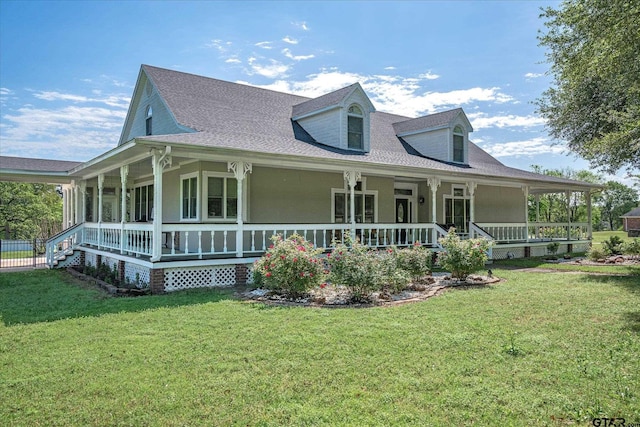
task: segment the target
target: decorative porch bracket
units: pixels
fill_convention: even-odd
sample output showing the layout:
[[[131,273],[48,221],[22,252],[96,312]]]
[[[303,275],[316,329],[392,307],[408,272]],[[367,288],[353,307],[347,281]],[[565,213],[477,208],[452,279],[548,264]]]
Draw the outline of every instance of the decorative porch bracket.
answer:
[[[162,255],[162,225],[163,221],[162,202],[162,192],[163,172],[166,167],[172,165],[171,146],[166,146],[164,150],[158,149],[151,149],[152,157],[152,164],[154,180],[153,232],[152,235],[152,252],[151,261],[159,261]]]
[[[355,187],[361,179],[362,175],[360,171],[351,170],[347,170],[343,172],[343,176],[349,187],[350,191],[350,220],[351,228],[350,232],[352,241],[355,241],[356,237],[356,230],[355,207]]]
[[[249,163],[241,161],[230,161],[228,164],[228,170],[233,173],[237,183],[237,220],[236,243],[236,256],[240,258],[243,254],[244,232],[243,233],[244,215],[243,196],[244,181],[248,173],[252,173],[252,163]]]

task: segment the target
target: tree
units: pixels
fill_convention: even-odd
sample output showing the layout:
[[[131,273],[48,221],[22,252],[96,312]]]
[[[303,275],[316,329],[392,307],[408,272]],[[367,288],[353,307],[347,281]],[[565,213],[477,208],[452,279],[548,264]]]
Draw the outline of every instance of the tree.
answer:
[[[619,217],[636,206],[638,199],[638,193],[632,188],[615,181],[610,181],[606,183],[606,187],[601,196],[600,202],[603,220],[608,221],[611,230],[618,229],[623,224]]]
[[[546,119],[551,136],[566,141],[569,149],[589,161],[594,168],[613,174],[621,168],[640,168],[640,77],[640,2],[633,0],[565,0],[557,10],[550,7],[543,10],[542,17],[548,32],[539,34],[540,45],[548,49],[546,54],[554,84],[536,101],[538,113]]]
[[[47,238],[62,230],[62,201],[54,185],[5,182],[0,182],[0,227],[4,227],[6,237],[14,239],[24,239]]]

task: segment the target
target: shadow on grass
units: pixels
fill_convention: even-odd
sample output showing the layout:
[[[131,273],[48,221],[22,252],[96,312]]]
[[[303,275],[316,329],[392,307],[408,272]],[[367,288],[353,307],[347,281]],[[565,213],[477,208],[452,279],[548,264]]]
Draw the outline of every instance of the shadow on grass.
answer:
[[[590,277],[592,281],[603,284],[607,284],[622,288],[631,293],[631,299],[640,299],[640,279],[636,276],[622,276],[592,275]],[[640,311],[631,311],[623,314],[624,319],[627,324],[626,327],[636,333],[640,334]]]
[[[234,289],[197,289],[174,292],[170,294],[133,297],[112,297],[96,286],[75,278],[63,271],[53,270],[31,270],[33,271],[6,273],[0,274],[0,319],[6,326],[54,321],[64,319],[97,316],[114,313],[129,312],[137,312],[159,308],[187,306],[234,299]]]

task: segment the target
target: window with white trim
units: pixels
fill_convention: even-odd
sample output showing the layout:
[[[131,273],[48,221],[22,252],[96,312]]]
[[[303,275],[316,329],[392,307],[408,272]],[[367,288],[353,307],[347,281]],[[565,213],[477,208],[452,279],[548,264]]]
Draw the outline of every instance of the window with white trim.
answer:
[[[133,188],[134,200],[134,216],[133,220],[142,222],[149,221],[153,219],[154,188],[153,184],[146,184],[144,185],[137,186]]]
[[[470,219],[470,197],[467,193],[465,186],[457,185],[452,185],[451,194],[447,195],[443,195],[444,201],[444,215],[446,227],[455,226],[457,233],[466,233]]]
[[[198,220],[198,209],[199,205],[198,200],[198,172],[185,175],[181,175],[181,220]]]
[[[453,136],[453,149],[452,158],[454,162],[464,163],[464,132],[463,128],[459,125],[454,127]]]
[[[230,175],[204,172],[204,193],[206,196],[206,219],[211,220],[237,219],[238,196],[237,189],[237,180]]]
[[[355,204],[355,223],[373,223],[377,222],[377,201],[378,191],[367,191],[363,182],[358,182],[355,188],[354,194]],[[332,223],[350,223],[351,203],[350,190],[346,187],[341,189],[332,188]]]
[[[359,106],[354,104],[349,107],[347,116],[348,118],[348,138],[347,145],[349,149],[364,150],[364,116],[362,110]]]
[[[146,135],[152,135],[152,107],[149,105],[146,110],[145,120],[146,130]]]

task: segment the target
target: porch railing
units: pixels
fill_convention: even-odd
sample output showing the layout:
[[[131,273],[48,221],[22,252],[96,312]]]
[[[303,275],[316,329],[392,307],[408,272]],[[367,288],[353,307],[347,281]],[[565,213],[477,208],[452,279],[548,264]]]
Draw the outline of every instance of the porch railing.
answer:
[[[335,241],[342,241],[347,234],[352,234],[361,242],[371,247],[408,246],[418,242],[423,245],[441,249],[438,240],[449,232],[437,224],[428,223],[412,224],[379,223],[375,224],[358,224],[352,229],[351,224],[243,224],[242,235],[238,236],[239,228],[237,224],[166,223],[162,225],[162,235],[153,236],[153,223],[83,223],[62,233],[47,243],[47,263],[52,266],[56,257],[76,245],[83,244],[119,252],[126,255],[153,256],[154,238],[161,239],[162,257],[166,259],[177,259],[184,257],[201,259],[212,256],[248,256],[260,254],[269,248],[271,235],[281,234],[285,238],[295,233],[300,234],[317,247],[326,250],[330,249]],[[529,223],[471,223],[469,227],[469,237],[486,237],[494,240],[499,244],[551,240],[575,240],[587,238],[587,223]]]

